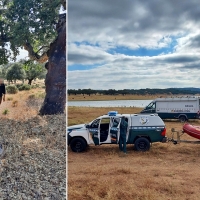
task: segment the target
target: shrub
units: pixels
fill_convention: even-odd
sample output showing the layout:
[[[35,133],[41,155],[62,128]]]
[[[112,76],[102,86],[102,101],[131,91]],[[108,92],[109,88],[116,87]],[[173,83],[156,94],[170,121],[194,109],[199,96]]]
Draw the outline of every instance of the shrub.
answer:
[[[6,92],[9,94],[16,94],[18,91],[17,87],[14,85],[10,85],[6,86]]]
[[[7,110],[6,108],[2,113],[3,115],[7,115],[9,112],[8,108]]]
[[[20,91],[25,90],[30,90],[31,88],[32,87],[28,84],[24,84],[20,86],[19,89]]]
[[[30,87],[34,89],[36,88],[39,88],[39,84],[35,84]]]
[[[24,84],[16,84],[14,85],[18,88],[22,86]]]

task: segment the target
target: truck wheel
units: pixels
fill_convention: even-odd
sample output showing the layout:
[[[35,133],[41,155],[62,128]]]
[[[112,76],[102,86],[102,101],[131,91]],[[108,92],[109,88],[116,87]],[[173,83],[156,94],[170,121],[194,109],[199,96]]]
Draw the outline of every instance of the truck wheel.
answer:
[[[140,138],[139,138],[135,141],[134,145],[134,149],[137,151],[144,151],[142,152],[147,151],[150,149],[150,144],[149,140],[143,137]]]
[[[180,122],[184,123],[186,121],[186,117],[184,116],[180,116],[179,119]]]
[[[73,152],[81,152],[85,150],[87,145],[84,139],[79,137],[80,138],[76,138],[72,139],[72,141],[70,143],[70,147]]]

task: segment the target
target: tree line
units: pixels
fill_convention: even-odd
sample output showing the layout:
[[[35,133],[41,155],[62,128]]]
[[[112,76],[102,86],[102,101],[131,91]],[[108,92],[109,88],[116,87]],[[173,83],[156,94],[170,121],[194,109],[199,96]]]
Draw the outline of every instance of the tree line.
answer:
[[[175,88],[157,89],[153,89],[148,88],[144,89],[129,89],[117,90],[113,89],[103,90],[85,89],[68,89],[68,95],[76,95],[80,94],[85,95],[94,95],[98,94],[103,95],[141,95],[152,95],[161,94],[166,95],[164,94],[171,95],[194,95],[198,93],[200,93],[200,89],[198,88],[194,89],[188,88]]]
[[[0,77],[5,79],[7,80],[9,84],[14,82],[15,84],[17,80],[21,80],[23,82],[26,80],[28,80],[28,84],[31,85],[33,80],[37,79],[35,78],[44,79],[46,74],[46,70],[44,66],[44,64],[37,63],[36,61],[28,60],[29,61],[24,60],[20,60],[19,62],[5,64],[0,66]]]

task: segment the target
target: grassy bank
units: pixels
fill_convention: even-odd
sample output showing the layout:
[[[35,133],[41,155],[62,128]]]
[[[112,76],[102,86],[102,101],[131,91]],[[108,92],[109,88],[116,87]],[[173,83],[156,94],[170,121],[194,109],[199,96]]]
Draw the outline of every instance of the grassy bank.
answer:
[[[75,95],[68,95],[68,101],[95,101],[112,100],[152,100],[159,97],[165,97],[168,95],[103,95],[97,94],[95,95],[93,94],[89,96],[90,95],[84,95],[79,94]]]
[[[131,107],[132,108],[126,107],[122,108],[122,107],[102,108],[98,108],[84,107],[68,107],[68,126],[75,125],[75,124],[88,123],[92,120],[96,118],[101,115],[106,114],[107,114],[109,111],[114,110],[118,111],[118,113],[139,113],[142,109],[143,108],[139,108]]]
[[[200,145],[196,144],[190,144],[182,143],[175,145],[171,143],[153,143],[149,152],[135,152],[133,149],[133,145],[127,145],[128,155],[125,157],[120,154],[117,145],[112,145],[90,146],[85,153],[74,153],[68,147],[68,199],[77,199],[75,200],[89,199],[100,200],[98,199],[117,200],[123,199],[126,200],[130,199],[143,200],[153,200],[157,199],[162,200],[182,200],[184,199],[199,200],[199,194],[198,190],[200,182],[198,177],[200,176],[199,166],[200,160]],[[141,110],[138,108],[86,108],[68,107],[68,123],[69,125],[88,122],[102,114],[104,114],[111,110],[118,110],[119,113],[135,113]],[[171,127],[181,131],[183,124],[178,121],[169,121],[165,121],[167,132],[167,136],[171,138]],[[195,140],[186,134],[181,139],[190,140]],[[192,120],[190,124],[200,125],[199,120]]]

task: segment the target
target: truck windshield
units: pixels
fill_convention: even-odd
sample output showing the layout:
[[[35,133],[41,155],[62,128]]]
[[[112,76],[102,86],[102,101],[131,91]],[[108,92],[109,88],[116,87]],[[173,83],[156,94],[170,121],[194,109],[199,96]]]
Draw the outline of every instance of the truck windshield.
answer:
[[[155,109],[155,102],[151,102],[146,108],[147,109]]]
[[[90,128],[98,128],[99,126],[100,119],[96,119],[91,123]]]

